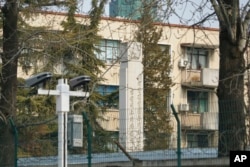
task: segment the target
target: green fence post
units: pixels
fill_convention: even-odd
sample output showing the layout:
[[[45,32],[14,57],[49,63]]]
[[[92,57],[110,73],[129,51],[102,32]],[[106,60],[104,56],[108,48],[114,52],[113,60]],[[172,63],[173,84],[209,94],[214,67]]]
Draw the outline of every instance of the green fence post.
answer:
[[[14,131],[14,144],[15,142],[14,148],[15,146],[14,150],[15,148],[14,152],[15,150],[14,157],[15,163],[15,167],[17,167],[17,160],[18,160],[17,156],[17,152],[18,148],[17,150],[18,144],[18,135],[17,130],[12,118],[10,118],[10,123]]]
[[[92,143],[92,128],[89,122],[89,120],[86,113],[84,112],[82,112],[83,116],[84,119],[87,124],[87,134],[88,150],[88,158],[87,156],[88,160],[88,167],[91,167],[91,161],[92,155],[91,157],[92,151],[92,145],[91,147]]]
[[[175,117],[175,118],[177,122],[177,154],[178,162],[177,160],[178,167],[181,167],[181,128],[180,121],[178,115],[178,114],[175,109],[173,105],[174,104],[171,104],[171,108]]]

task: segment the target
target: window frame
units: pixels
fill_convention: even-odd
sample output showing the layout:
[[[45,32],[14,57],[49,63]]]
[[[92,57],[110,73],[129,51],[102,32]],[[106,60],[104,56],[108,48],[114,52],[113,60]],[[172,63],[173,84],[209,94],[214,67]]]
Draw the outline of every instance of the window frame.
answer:
[[[209,53],[210,55],[209,49],[204,48],[192,47],[185,47],[185,56],[187,59],[189,63],[188,65],[188,69],[193,70],[201,70],[203,68],[208,68],[209,64]]]
[[[119,91],[119,86],[117,85],[108,85],[101,84],[97,85],[97,86],[95,91],[102,96],[107,96],[117,91]],[[117,99],[113,100],[115,101],[109,102],[100,101],[97,103],[101,106],[99,107],[104,107],[111,106],[110,108],[118,109],[119,107],[119,95],[118,95]],[[119,94],[119,92],[117,93]]]
[[[202,148],[209,147],[209,138],[208,140],[209,135],[208,134],[203,132],[204,133],[195,132],[191,132],[186,134],[187,147],[190,148],[199,148],[197,147]],[[192,138],[191,140],[189,139]]]
[[[101,41],[96,46],[98,51],[96,53],[96,57],[102,61],[106,63],[111,63],[109,64],[116,62],[119,58],[120,45],[120,41],[118,40],[105,39],[101,39]]]
[[[209,92],[205,91],[189,90],[187,90],[187,102],[188,102],[190,107],[190,111],[192,111],[194,113],[202,113],[209,112]],[[197,94],[199,95],[196,95],[190,98],[191,94],[190,96],[189,93]],[[194,100],[191,98],[195,98]],[[203,96],[205,95],[206,97]]]

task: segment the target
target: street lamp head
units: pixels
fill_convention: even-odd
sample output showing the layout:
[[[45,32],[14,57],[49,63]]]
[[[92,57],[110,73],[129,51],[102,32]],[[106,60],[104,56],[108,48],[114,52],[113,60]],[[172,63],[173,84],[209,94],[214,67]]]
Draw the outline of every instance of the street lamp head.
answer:
[[[38,74],[37,74],[30,77],[31,78],[26,79],[25,86],[26,87],[30,87],[39,86],[39,87],[44,84],[45,84],[47,80],[49,80],[52,76],[53,75],[49,72],[43,72]]]
[[[85,75],[80,75],[82,76],[79,76],[69,80],[69,84],[72,89],[79,87],[86,87],[89,83],[91,80],[89,76]]]

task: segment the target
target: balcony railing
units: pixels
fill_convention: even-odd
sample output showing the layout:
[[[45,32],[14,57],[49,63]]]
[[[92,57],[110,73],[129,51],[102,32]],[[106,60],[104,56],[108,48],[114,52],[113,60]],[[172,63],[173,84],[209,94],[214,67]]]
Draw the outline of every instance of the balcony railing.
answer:
[[[181,127],[187,129],[201,129],[201,119],[200,121],[201,117],[200,114],[192,113],[191,113],[185,112],[187,113],[182,113],[181,116]]]
[[[218,114],[217,112],[213,112],[195,113],[187,112],[183,112],[180,114],[181,118],[181,127],[185,129],[208,130],[218,130]]]
[[[218,69],[202,68],[204,69],[198,70],[192,70],[186,69],[182,71],[181,76],[181,81],[182,85],[193,86],[198,86],[211,87],[213,88],[218,86],[218,81],[219,73]]]

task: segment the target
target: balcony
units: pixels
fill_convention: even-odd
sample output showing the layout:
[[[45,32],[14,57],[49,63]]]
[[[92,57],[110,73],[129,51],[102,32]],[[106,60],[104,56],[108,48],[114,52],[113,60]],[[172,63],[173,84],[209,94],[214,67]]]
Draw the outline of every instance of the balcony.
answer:
[[[181,127],[185,129],[201,129],[201,118],[200,114],[185,112],[186,113],[181,113]]]
[[[182,129],[199,130],[218,130],[218,114],[217,112],[213,112],[197,113],[186,112],[182,112],[180,113],[181,121],[181,125]]]
[[[201,125],[202,129],[211,130],[218,130],[218,122],[219,124],[218,112],[204,112],[206,113],[202,113],[201,116]]]
[[[181,82],[183,86],[192,86],[203,87],[207,87],[214,88],[218,86],[219,70],[217,69],[204,68],[200,70],[192,70],[186,69],[182,71],[181,76]]]

